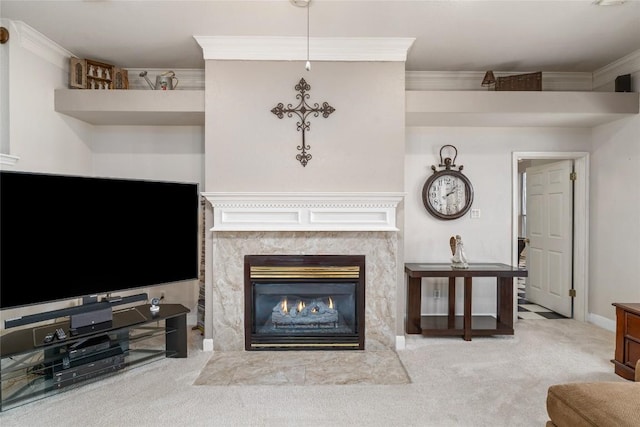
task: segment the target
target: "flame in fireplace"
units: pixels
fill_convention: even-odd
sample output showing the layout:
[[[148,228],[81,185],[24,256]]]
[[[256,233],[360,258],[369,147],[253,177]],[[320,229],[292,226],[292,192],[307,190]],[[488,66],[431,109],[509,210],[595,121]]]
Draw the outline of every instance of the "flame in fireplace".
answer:
[[[294,316],[299,313],[303,313],[304,309],[309,310],[310,313],[317,314],[321,312],[321,306],[325,304],[316,300],[313,301],[311,306],[307,307],[307,303],[303,300],[297,300],[297,302],[290,307],[289,306],[288,297],[283,297],[279,304],[280,313],[287,315],[292,314],[290,315]],[[329,296],[328,301],[325,307],[331,310],[335,310],[336,308],[333,298]]]

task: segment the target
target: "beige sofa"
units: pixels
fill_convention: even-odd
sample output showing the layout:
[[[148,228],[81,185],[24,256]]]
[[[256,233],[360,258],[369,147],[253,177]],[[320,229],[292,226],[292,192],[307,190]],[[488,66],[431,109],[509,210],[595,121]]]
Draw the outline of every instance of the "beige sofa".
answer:
[[[546,427],[580,427],[584,426],[613,427],[640,427],[640,360],[638,360],[635,372],[635,382],[593,382],[560,384],[549,387],[546,401],[547,411],[550,419],[547,423]]]

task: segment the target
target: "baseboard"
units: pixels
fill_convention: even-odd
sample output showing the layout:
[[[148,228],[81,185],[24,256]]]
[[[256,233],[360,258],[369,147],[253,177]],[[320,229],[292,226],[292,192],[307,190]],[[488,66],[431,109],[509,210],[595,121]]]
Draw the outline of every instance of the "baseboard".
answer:
[[[213,339],[209,338],[211,339],[203,339],[203,351],[209,352],[213,352],[214,348],[213,341]]]
[[[616,331],[616,321],[592,313],[588,313],[588,322],[607,330],[614,332]]]
[[[197,325],[197,313],[196,313],[190,312],[192,313],[187,314],[186,318],[187,322],[187,325]]]

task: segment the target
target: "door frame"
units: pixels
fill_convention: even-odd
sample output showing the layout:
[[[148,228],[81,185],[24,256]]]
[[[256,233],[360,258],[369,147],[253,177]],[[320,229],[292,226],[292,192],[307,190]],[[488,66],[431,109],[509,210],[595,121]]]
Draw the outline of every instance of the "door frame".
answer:
[[[588,317],[588,266],[589,244],[589,152],[512,152],[512,265],[518,265],[518,220],[520,192],[518,176],[518,160],[546,159],[555,160],[569,159],[574,161],[574,169],[578,177],[574,184],[574,205],[573,214],[574,218],[573,249],[573,283],[576,294],[573,301],[573,318],[584,323]],[[514,294],[514,321],[517,321],[517,305],[518,292]]]

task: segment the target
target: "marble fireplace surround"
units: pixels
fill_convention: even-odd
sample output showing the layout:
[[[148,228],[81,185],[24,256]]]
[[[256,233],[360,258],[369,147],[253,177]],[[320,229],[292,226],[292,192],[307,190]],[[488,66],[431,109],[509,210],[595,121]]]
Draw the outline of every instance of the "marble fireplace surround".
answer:
[[[205,338],[203,345],[204,350],[227,351],[244,351],[244,255],[321,255],[336,254],[365,256],[366,291],[365,312],[365,350],[395,349],[396,299],[398,271],[398,240],[396,222],[396,210],[405,193],[231,193],[203,192],[213,209],[213,226],[211,230],[211,279],[205,292],[206,312],[212,314],[206,318],[206,327],[211,327],[211,338]]]

